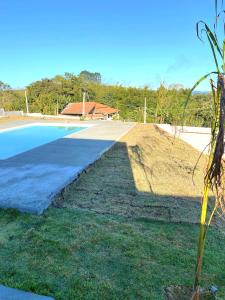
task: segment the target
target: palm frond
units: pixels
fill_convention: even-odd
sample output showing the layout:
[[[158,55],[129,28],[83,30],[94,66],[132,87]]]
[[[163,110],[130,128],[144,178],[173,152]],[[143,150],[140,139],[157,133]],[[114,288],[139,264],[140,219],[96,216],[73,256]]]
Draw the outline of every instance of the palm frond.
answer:
[[[184,110],[185,110],[187,106],[191,96],[193,92],[196,88],[201,83],[209,77],[214,74],[218,74],[216,75],[220,74],[216,71],[211,71],[213,72],[208,73],[200,78],[194,85],[190,90],[188,95],[184,104]]]
[[[197,22],[196,27],[197,36],[202,42],[203,38],[202,40],[202,34],[201,36],[199,30],[201,25],[202,26],[203,26],[206,32],[208,37],[211,41],[221,58],[223,58],[222,56],[222,52],[219,46],[217,38],[210,29],[209,27],[204,21],[200,20],[201,21]]]

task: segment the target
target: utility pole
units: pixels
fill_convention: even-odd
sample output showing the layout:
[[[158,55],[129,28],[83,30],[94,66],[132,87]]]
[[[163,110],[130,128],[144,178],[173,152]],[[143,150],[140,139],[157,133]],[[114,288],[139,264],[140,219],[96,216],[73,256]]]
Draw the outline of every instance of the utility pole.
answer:
[[[147,107],[146,98],[145,96],[144,103],[144,124],[146,124],[146,115]]]
[[[29,108],[28,101],[27,92],[25,88],[25,93],[26,105],[26,109],[27,115],[29,112]]]
[[[58,116],[59,110],[59,100],[57,95],[57,100],[56,113],[57,117]]]
[[[84,90],[83,95],[83,99],[82,112],[82,116],[85,117],[85,103],[86,97],[86,93]]]

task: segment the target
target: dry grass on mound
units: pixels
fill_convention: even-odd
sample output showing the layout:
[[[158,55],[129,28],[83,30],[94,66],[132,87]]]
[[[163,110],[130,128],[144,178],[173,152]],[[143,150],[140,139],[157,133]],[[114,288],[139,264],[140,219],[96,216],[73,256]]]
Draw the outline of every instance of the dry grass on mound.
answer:
[[[91,210],[103,214],[110,214],[119,215],[136,218],[142,218],[174,222],[198,222],[199,212],[199,203],[200,203],[203,179],[203,172],[206,162],[205,156],[201,158],[195,172],[194,179],[192,178],[195,165],[199,157],[199,152],[180,140],[168,135],[157,127],[153,125],[137,125],[97,162],[81,175],[79,179],[65,189],[61,195],[56,198],[55,205],[62,207],[79,208]]]

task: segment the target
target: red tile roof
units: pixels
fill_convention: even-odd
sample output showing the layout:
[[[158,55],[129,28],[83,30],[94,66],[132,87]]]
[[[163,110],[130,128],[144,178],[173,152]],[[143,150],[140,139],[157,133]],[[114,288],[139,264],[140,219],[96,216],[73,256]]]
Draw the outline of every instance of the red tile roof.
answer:
[[[104,115],[110,114],[117,113],[120,111],[118,110],[110,107],[106,105],[95,102],[85,102],[85,115],[101,114]],[[70,115],[82,115],[83,109],[83,103],[81,102],[77,103],[71,103],[67,105],[65,109],[61,112],[61,114]]]

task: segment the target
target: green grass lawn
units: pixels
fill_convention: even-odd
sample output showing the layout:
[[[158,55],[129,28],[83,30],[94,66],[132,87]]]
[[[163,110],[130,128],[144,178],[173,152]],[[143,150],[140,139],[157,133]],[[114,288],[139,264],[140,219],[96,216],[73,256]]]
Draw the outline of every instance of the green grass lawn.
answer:
[[[1,242],[0,255],[1,259],[0,268],[1,284],[46,295],[51,295],[58,299],[163,299],[163,287],[175,284],[192,285],[196,248],[196,242],[198,231],[198,226],[189,224],[171,224],[153,221],[134,221],[121,217],[109,216],[77,210],[51,208],[44,216],[38,217],[18,214],[14,212],[1,212]],[[218,231],[211,228],[206,249],[203,280],[204,285],[216,284],[220,287],[224,285],[225,241]]]
[[[185,199],[184,193],[179,197],[180,190],[174,178],[174,187],[165,187],[165,194],[159,187],[170,171],[174,175],[173,162],[177,167],[179,158],[185,148],[191,152],[193,161],[197,155],[193,149],[178,141],[176,145],[167,137],[160,137],[161,133],[152,128],[147,132],[134,131],[119,143],[75,182],[67,188],[55,200],[54,204],[41,216],[33,216],[16,212],[12,210],[0,211],[0,283],[12,287],[34,292],[40,294],[53,296],[56,300],[63,299],[164,299],[163,287],[171,285],[192,285],[193,281],[196,253],[196,244],[198,236],[198,227],[196,220],[199,210],[199,205],[197,191],[189,193]],[[219,287],[218,299],[225,299],[225,257],[224,253],[225,245],[224,235],[214,226],[209,231],[206,248],[203,272],[203,285],[215,284]],[[134,144],[141,146],[142,140],[133,141],[134,135],[143,137],[146,145],[148,135],[155,144],[158,136],[165,143],[161,151],[170,144],[177,152],[170,152],[168,169],[164,160],[164,167],[165,177],[157,180],[157,176],[154,172],[154,147],[150,143],[152,161],[144,161],[135,168],[136,160],[132,160],[131,151]],[[147,190],[146,183],[138,182],[136,176],[140,176],[140,166],[145,169],[145,174],[149,189]],[[186,172],[187,160],[183,157],[183,167],[177,168],[179,176]],[[123,146],[127,140],[127,149]],[[143,148],[142,157],[146,156]],[[189,186],[189,178],[185,179]],[[183,186],[184,191],[189,187]]]

